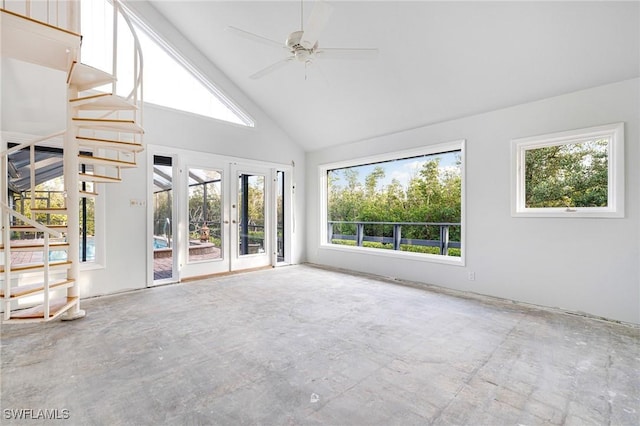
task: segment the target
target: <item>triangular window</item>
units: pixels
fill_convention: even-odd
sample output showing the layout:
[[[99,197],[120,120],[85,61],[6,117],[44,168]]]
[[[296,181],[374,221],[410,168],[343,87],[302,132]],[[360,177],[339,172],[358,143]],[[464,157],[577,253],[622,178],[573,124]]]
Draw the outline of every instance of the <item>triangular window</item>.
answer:
[[[225,96],[209,81],[174,50],[149,29],[140,19],[130,13],[143,53],[143,64],[144,98],[145,102],[192,113],[246,126],[254,126],[253,120]],[[110,72],[112,70],[113,8],[109,2],[96,2],[92,0],[82,0],[82,31],[83,37],[82,62]],[[125,21],[120,17],[118,21],[118,94],[126,96],[131,89],[133,80],[133,39]]]

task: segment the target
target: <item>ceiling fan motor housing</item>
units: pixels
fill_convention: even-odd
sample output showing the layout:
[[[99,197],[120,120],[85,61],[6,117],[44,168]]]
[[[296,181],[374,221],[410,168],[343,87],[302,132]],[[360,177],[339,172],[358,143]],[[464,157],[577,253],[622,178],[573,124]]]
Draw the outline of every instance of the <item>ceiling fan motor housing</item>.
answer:
[[[310,57],[314,52],[318,45],[317,41],[312,48],[308,49],[301,44],[301,40],[304,32],[302,31],[295,31],[288,36],[286,40],[286,45],[291,51],[297,60],[304,62],[310,59]]]

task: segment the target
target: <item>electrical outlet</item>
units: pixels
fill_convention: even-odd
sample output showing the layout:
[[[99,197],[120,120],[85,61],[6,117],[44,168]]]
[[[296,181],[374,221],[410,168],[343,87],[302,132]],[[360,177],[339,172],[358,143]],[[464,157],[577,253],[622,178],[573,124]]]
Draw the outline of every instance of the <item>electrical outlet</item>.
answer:
[[[475,281],[475,272],[468,272],[468,280],[473,281]]]
[[[145,202],[144,200],[132,199],[130,199],[130,207],[144,207],[146,203]]]

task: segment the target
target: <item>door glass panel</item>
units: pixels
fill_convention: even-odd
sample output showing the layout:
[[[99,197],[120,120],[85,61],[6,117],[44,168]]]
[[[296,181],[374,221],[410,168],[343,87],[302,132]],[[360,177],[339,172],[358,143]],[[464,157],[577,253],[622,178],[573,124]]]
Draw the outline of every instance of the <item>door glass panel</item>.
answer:
[[[239,255],[265,254],[265,176],[261,175],[240,174],[238,185],[238,216],[237,220],[238,224],[238,251]]]
[[[154,208],[153,238],[154,256],[154,280],[168,279],[173,277],[173,236],[172,230],[173,216],[172,212],[173,208],[173,182],[172,157],[154,156],[153,176],[154,190],[153,198]]]
[[[218,170],[207,170],[196,168],[190,168],[188,180],[189,184],[188,192],[189,236],[188,261],[193,262],[219,259],[223,258],[222,207],[222,172]]]
[[[285,262],[285,246],[284,241],[285,236],[284,197],[285,180],[284,171],[277,171],[277,262]]]

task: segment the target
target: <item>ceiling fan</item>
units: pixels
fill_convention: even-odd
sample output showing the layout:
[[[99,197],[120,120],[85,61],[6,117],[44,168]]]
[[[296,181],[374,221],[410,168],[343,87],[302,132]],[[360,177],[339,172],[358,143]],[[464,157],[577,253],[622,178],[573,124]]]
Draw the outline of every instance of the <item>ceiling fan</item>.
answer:
[[[325,27],[333,10],[332,6],[322,0],[317,0],[305,27],[303,23],[303,0],[301,0],[300,17],[300,30],[292,32],[287,38],[284,44],[251,32],[231,26],[227,27],[227,30],[239,36],[274,47],[287,50],[288,56],[268,66],[249,76],[252,79],[258,79],[286,65],[295,61],[305,64],[305,80],[306,78],[306,66],[311,64],[317,58],[356,59],[366,59],[375,58],[378,52],[378,48],[319,48],[318,39]]]

